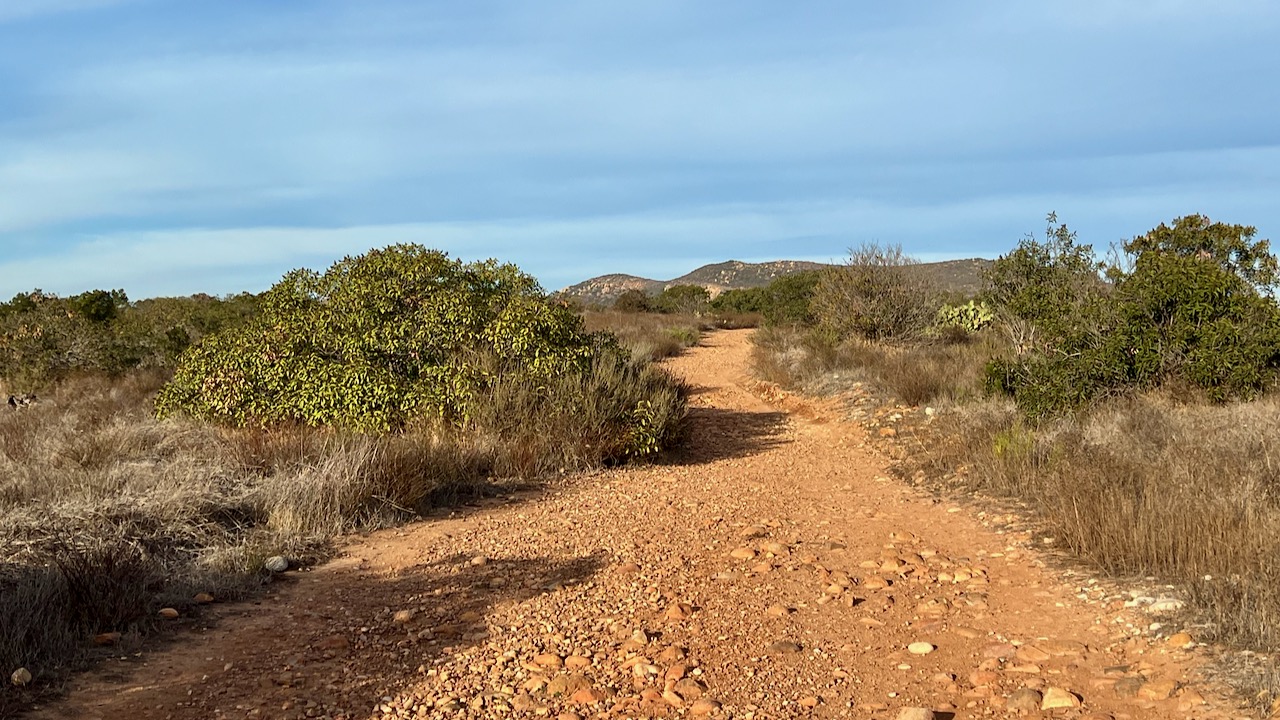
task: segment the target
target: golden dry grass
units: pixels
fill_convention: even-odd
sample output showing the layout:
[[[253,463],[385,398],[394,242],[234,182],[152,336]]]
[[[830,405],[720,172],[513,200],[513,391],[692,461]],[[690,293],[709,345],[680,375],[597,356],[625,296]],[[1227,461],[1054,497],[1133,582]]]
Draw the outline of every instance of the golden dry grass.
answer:
[[[382,436],[297,427],[228,430],[183,420],[156,421],[151,405],[164,374],[138,373],[121,379],[83,378],[62,384],[36,405],[18,411],[0,407],[0,669],[5,675],[22,666],[36,675],[37,692],[94,654],[90,640],[99,632],[123,632],[127,639],[148,632],[159,608],[193,609],[195,594],[207,592],[225,600],[243,596],[269,578],[263,561],[277,554],[305,564],[325,556],[327,539],[344,532],[399,523],[443,501],[564,471],[594,467],[627,459],[627,432],[639,407],[647,408],[651,427],[660,429],[659,445],[675,440],[685,408],[685,388],[660,368],[601,362],[583,376],[570,376],[539,385],[500,381],[464,427],[427,422],[407,433]],[[0,716],[31,699],[28,693],[6,684],[0,688]]]

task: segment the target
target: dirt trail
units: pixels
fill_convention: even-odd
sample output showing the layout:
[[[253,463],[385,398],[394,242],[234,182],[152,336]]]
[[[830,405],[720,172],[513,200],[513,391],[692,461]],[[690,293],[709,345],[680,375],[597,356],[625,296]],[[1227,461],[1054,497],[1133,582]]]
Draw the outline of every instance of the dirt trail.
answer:
[[[34,714],[39,718],[162,718],[593,717],[696,716],[747,718],[834,717],[896,718],[903,708],[926,707],[945,717],[1005,716],[1024,704],[1039,717],[1040,694],[1059,687],[1084,706],[1044,713],[1053,717],[1207,718],[1244,716],[1195,678],[1196,654],[1131,635],[1123,621],[1153,622],[1137,613],[1084,598],[1085,580],[1049,569],[1025,539],[986,529],[972,511],[941,504],[883,476],[883,459],[867,447],[863,428],[837,421],[835,410],[790,398],[788,413],[754,395],[747,374],[749,331],[717,332],[670,365],[694,385],[691,447],[668,464],[569,478],[543,492],[514,496],[400,529],[352,539],[341,559],[315,571],[289,574],[261,603],[216,608],[210,627],[195,619],[168,649],[113,663],[79,679],[67,700]],[[929,654],[912,654],[912,643],[929,643]]]

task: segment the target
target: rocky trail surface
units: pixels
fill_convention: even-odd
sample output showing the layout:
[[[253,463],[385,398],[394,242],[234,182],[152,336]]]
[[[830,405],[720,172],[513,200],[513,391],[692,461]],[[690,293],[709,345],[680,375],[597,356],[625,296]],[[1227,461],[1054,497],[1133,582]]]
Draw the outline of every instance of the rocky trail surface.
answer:
[[[864,427],[840,421],[839,409],[792,397],[771,405],[751,389],[749,331],[714,332],[670,366],[693,384],[691,440],[683,454],[663,464],[569,477],[535,493],[516,494],[396,530],[350,539],[341,558],[310,572],[287,573],[259,603],[223,606],[184,625],[168,648],[109,663],[78,679],[67,698],[32,717],[139,720],[150,718],[520,718],[524,717],[897,718],[1045,717],[1066,718],[1213,718],[1246,716],[1195,674],[1203,651],[1186,635],[1170,642],[1133,631],[1152,622],[1150,615],[1039,555],[1027,536],[985,527],[976,512],[941,502],[885,477],[884,459],[869,446]]]

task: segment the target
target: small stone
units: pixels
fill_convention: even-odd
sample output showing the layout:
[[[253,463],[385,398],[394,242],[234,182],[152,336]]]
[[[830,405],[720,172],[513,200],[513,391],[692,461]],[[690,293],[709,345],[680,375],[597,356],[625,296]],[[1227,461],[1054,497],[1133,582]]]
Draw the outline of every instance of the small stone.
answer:
[[[1016,655],[1017,659],[1026,663],[1042,663],[1051,659],[1051,655],[1047,652],[1035,646],[1029,645],[1025,645],[1018,649]]]
[[[332,635],[320,641],[318,644],[319,649],[326,651],[336,651],[349,649],[350,642],[344,635]]]
[[[1044,692],[1040,710],[1049,710],[1063,708],[1078,708],[1082,706],[1081,700],[1074,694],[1064,689],[1056,687],[1051,687]]]
[[[766,611],[766,615],[773,617],[787,617],[792,611],[792,609],[780,604],[776,604],[769,607]]]
[[[215,601],[215,597],[208,593],[199,593],[193,597],[195,603],[200,604],[209,604]]]
[[[717,711],[722,707],[721,703],[715,700],[709,699],[701,699],[693,703],[689,710],[692,715],[699,716],[703,716],[708,715]]]
[[[602,702],[607,699],[607,695],[599,689],[589,687],[580,689],[574,692],[571,697],[572,702],[582,705],[593,705]]]
[[[32,674],[24,667],[20,667],[11,674],[11,681],[14,686],[25,686],[32,682],[33,678]]]
[[[664,664],[670,665],[685,659],[686,655],[685,651],[681,648],[677,647],[669,647],[659,654],[658,660]]]
[[[793,654],[800,653],[803,649],[801,645],[793,641],[781,640],[771,644],[769,647],[770,652],[777,654]]]
[[[289,560],[283,556],[274,556],[265,560],[263,567],[269,571],[275,573],[285,572],[289,567]]]
[[[1166,642],[1170,647],[1178,649],[1185,649],[1194,646],[1195,640],[1189,633],[1183,632],[1179,632],[1170,637]]]
[[[1178,690],[1179,686],[1177,681],[1170,679],[1156,680],[1146,683],[1138,690],[1137,695],[1139,699],[1156,701],[1169,699]]]
[[[735,559],[744,560],[750,560],[756,558],[756,552],[750,548],[744,547],[738,547],[730,552],[730,556]]]
[[[932,710],[918,707],[902,708],[897,715],[895,720],[935,720],[936,716]]]
[[[564,662],[566,668],[579,670],[588,668],[593,665],[593,661],[589,658],[582,656],[574,655],[566,658]]]
[[[641,572],[641,567],[635,563],[625,563],[617,567],[619,572],[625,574],[636,574]]]
[[[665,614],[666,619],[670,621],[680,621],[688,619],[694,614],[694,608],[689,603],[677,603],[670,606],[667,610]]]
[[[1187,688],[1178,694],[1179,708],[1185,711],[1206,704],[1206,700],[1197,690]]]
[[[553,668],[559,668],[563,666],[563,659],[558,655],[550,653],[546,653],[538,655],[534,659],[534,664],[542,667]]]
[[[415,616],[414,610],[401,610],[395,613],[393,617],[393,623],[403,625],[411,622]]]
[[[798,703],[801,707],[808,709],[816,708],[821,702],[820,698],[815,696],[811,696],[799,700]]]
[[[487,565],[489,562],[489,558],[483,555],[478,555],[470,558],[469,564],[474,567],[479,567]]]
[[[122,636],[120,632],[106,632],[94,636],[93,643],[96,646],[107,646],[117,644]]]
[[[1143,679],[1134,677],[1117,679],[1112,688],[1115,695],[1118,697],[1127,699],[1136,697],[1146,683]]]
[[[1008,710],[1022,712],[1035,712],[1042,708],[1043,697],[1042,693],[1037,690],[1029,688],[1024,688],[1015,692],[1008,698],[1006,706]]]
[[[897,433],[896,429],[889,427],[883,427],[878,431],[879,436],[883,438],[892,438],[897,436]]]
[[[936,650],[936,646],[930,643],[924,642],[916,642],[908,646],[908,651],[912,654],[921,656],[931,654]]]
[[[166,619],[177,619],[180,615],[179,611],[173,608],[163,608],[158,613],[159,617]]]
[[[863,587],[870,590],[878,590],[887,588],[892,585],[891,581],[878,576],[872,576],[863,581],[862,586]]]

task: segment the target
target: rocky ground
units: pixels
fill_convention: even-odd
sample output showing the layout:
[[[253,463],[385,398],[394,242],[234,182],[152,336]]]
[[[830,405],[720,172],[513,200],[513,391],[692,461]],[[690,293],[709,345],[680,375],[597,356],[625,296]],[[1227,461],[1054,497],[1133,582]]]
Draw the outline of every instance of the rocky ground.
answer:
[[[34,712],[35,718],[516,718],[520,717],[901,718],[1017,716],[1068,718],[1228,718],[1248,715],[1196,674],[1205,652],[1191,635],[1148,632],[1175,600],[1135,597],[1047,561],[1028,534],[988,528],[976,509],[957,507],[890,479],[863,426],[842,422],[836,408],[797,398],[762,397],[748,377],[749,331],[717,332],[670,365],[695,386],[690,447],[667,464],[566,478],[539,491],[512,495],[393,531],[350,539],[342,558],[314,571],[285,573],[267,597],[256,604],[214,607],[202,618],[178,618],[177,640],[164,650],[123,657],[78,680],[66,700]]]

